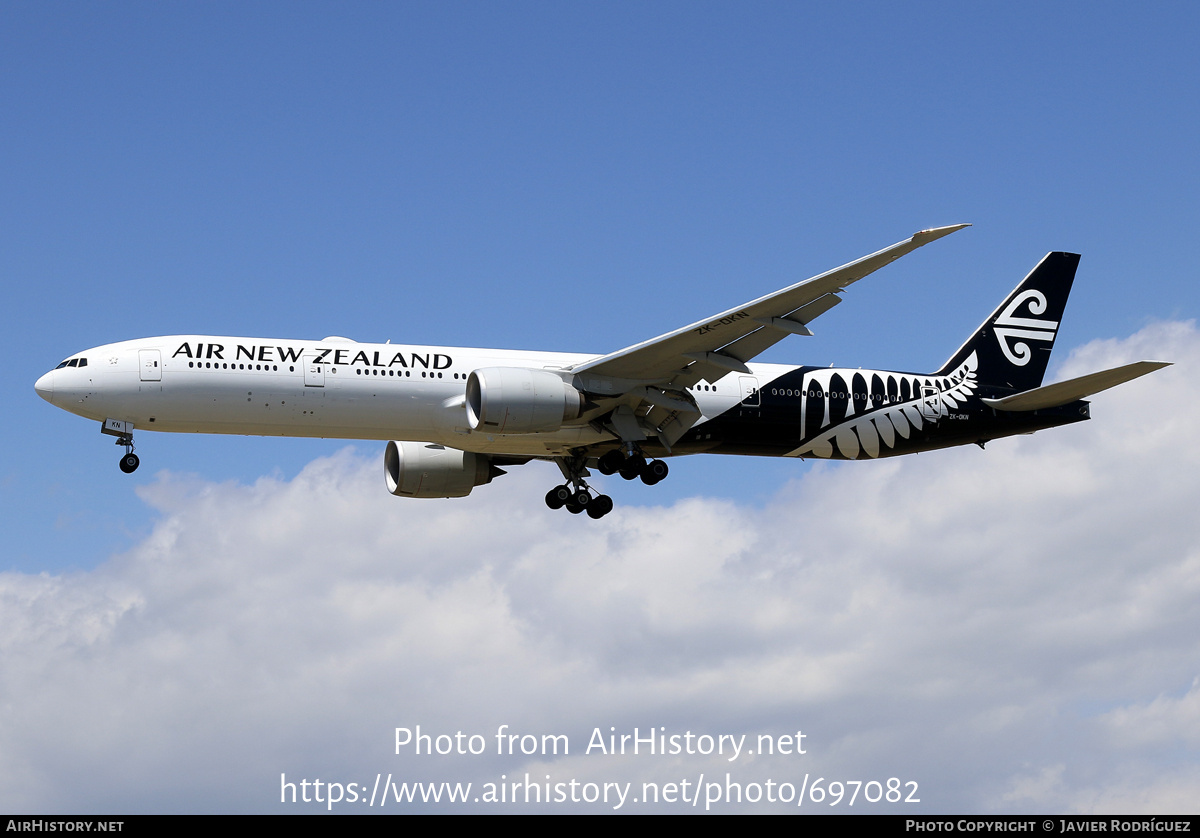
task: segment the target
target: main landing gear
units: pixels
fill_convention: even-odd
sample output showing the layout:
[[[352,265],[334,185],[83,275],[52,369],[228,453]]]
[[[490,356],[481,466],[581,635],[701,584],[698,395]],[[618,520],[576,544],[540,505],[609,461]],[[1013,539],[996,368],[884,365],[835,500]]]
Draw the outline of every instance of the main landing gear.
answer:
[[[567,482],[551,489],[544,499],[550,509],[565,508],[574,515],[586,511],[589,517],[597,520],[612,511],[614,504],[608,495],[592,495],[591,490],[583,478],[586,473],[586,457],[580,453],[569,457],[558,458],[557,461]],[[609,451],[598,459],[597,468],[602,474],[609,475],[618,473],[626,480],[640,479],[647,485],[654,485],[666,477],[669,470],[666,462],[659,460],[647,461],[644,455],[634,446],[630,444],[628,452],[618,449]]]
[[[565,508],[574,515],[586,511],[589,517],[597,520],[612,511],[614,504],[611,498],[606,495],[593,496],[586,485],[578,489],[573,489],[565,483],[551,489],[546,496],[546,503],[549,508],[554,509]]]
[[[632,480],[639,477],[647,485],[654,485],[666,477],[669,471],[667,463],[662,460],[647,461],[644,455],[635,449],[631,449],[628,453],[619,449],[614,449],[600,457],[597,464],[598,470],[607,476],[618,472],[625,480]]]
[[[589,517],[597,520],[612,511],[614,504],[611,498],[604,494],[593,495],[583,476],[588,473],[586,468],[587,456],[582,453],[575,453],[569,457],[562,457],[555,459],[567,482],[550,490],[545,497],[546,505],[552,509],[566,508],[572,515],[586,511]]]
[[[116,445],[124,447],[125,452],[120,459],[119,466],[122,472],[128,474],[133,473],[138,468],[140,461],[134,451],[133,433],[134,427],[134,422],[112,418],[106,418],[101,424],[101,433],[107,435],[116,437]]]

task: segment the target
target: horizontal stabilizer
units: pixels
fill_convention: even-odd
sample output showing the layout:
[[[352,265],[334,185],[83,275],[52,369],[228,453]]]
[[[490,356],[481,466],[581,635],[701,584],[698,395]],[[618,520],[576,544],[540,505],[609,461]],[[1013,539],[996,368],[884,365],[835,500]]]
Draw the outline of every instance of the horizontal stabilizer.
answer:
[[[1054,407],[1070,403],[1129,381],[1170,365],[1169,362],[1142,361],[1041,387],[998,399],[983,398],[983,402],[993,408],[1008,411],[1029,411]]]

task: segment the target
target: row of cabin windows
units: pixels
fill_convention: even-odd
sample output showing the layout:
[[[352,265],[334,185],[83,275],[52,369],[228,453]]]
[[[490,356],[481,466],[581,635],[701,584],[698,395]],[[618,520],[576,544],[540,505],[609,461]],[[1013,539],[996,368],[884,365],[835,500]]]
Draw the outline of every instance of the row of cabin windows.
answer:
[[[356,368],[356,373],[360,375],[374,375],[384,377],[392,376],[397,377],[412,377],[412,372],[409,370],[400,370],[402,371],[372,369],[368,370],[364,370],[361,368]],[[443,378],[443,373],[439,372],[438,373],[421,371],[421,378]],[[460,379],[460,373],[453,373],[453,379]],[[465,373],[461,375],[462,380],[467,377]]]
[[[278,365],[259,364],[254,365],[207,362],[193,362],[189,361],[188,366],[202,369],[228,369],[241,370],[278,371]],[[289,371],[294,372],[295,366],[289,366]]]
[[[188,368],[211,369],[222,369],[272,371],[278,371],[280,367],[276,365],[262,364],[255,364],[249,365],[212,362],[197,362],[189,361]],[[381,371],[373,370],[364,373],[363,369],[357,368],[356,373],[360,375],[367,374],[400,376],[411,377],[411,371],[404,370],[398,373],[392,370]],[[420,376],[431,378],[435,377],[435,372],[422,372]],[[328,367],[329,371],[336,374],[337,367]],[[74,366],[74,363],[64,362],[60,366]],[[78,359],[82,361],[78,366],[86,366],[86,359]],[[295,366],[288,366],[288,372],[295,372]],[[444,375],[439,371],[436,375],[439,380]],[[459,372],[453,374],[455,379],[460,378]],[[466,379],[466,374],[462,374],[461,379]]]
[[[88,363],[86,358],[75,358],[71,359],[65,360],[55,367],[55,369],[61,369],[67,367],[86,367]]]
[[[804,397],[805,395],[816,398],[829,398],[846,399],[850,398],[870,400],[875,402],[888,401],[898,402],[902,401],[900,395],[889,396],[882,394],[875,394],[857,393],[851,394],[844,391],[827,391],[815,390],[807,391],[796,389],[788,389],[772,388],[771,394],[789,397]]]

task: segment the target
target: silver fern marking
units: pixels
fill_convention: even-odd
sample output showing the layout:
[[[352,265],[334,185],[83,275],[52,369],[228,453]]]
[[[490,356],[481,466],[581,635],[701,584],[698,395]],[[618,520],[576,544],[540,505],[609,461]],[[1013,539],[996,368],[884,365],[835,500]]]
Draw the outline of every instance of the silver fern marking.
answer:
[[[829,369],[816,371],[806,378],[804,390],[805,394],[815,389],[824,394],[821,431],[786,456],[827,458],[834,457],[835,445],[842,458],[857,459],[862,455],[871,458],[877,458],[882,450],[895,447],[897,438],[908,439],[913,430],[921,431],[926,423],[935,423],[950,410],[964,403],[977,389],[977,355],[973,352],[955,372],[946,377],[906,375],[891,373],[870,373],[886,378],[887,392],[899,393],[901,381],[909,383],[910,399],[901,403],[891,403],[878,407],[869,407],[857,417],[853,415],[853,397],[848,399],[846,419],[830,428],[831,381],[835,375],[851,381],[856,371]],[[805,395],[801,413],[801,424],[804,428],[811,399]]]

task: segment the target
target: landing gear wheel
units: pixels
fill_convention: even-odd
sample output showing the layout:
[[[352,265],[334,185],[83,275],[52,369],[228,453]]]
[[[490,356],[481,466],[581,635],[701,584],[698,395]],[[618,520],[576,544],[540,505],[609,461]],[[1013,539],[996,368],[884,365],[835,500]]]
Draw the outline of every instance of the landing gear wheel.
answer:
[[[641,474],[641,478],[644,483],[651,486],[656,484],[666,477],[669,471],[667,463],[661,460],[654,460],[646,464]]]
[[[602,475],[611,475],[617,473],[627,460],[623,451],[616,449],[608,452],[599,458],[596,466]]]
[[[642,472],[646,465],[646,461],[644,456],[640,454],[635,454],[627,458],[627,459],[620,469],[620,473],[621,477],[627,480],[632,480],[637,478]]]
[[[613,509],[612,499],[603,495],[594,495],[585,478],[589,473],[587,467],[588,462],[596,462],[598,467],[613,469],[625,463],[626,455],[621,449],[609,451],[597,460],[592,460],[586,448],[573,449],[567,455],[554,457],[566,481],[553,489],[546,495],[546,504],[552,508],[566,508],[572,515],[587,511],[592,519],[601,518]]]
[[[571,499],[572,495],[570,489],[565,485],[561,485],[553,488],[548,492],[545,498],[546,505],[551,509],[557,509],[561,508]]]
[[[612,511],[614,504],[611,498],[606,495],[600,495],[592,500],[586,509],[588,515],[593,519],[598,519]]]
[[[131,452],[122,456],[119,463],[120,470],[124,473],[129,474],[133,473],[141,463],[137,455]]]

